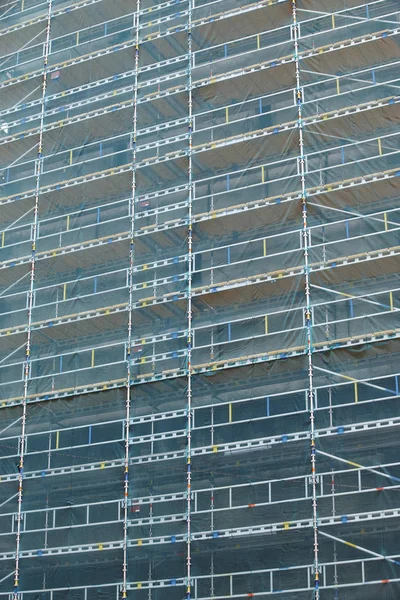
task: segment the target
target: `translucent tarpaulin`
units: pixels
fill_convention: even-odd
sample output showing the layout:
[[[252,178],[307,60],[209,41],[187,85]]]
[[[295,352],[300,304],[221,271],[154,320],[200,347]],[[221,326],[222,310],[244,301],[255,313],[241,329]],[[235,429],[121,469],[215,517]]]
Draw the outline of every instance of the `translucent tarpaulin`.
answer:
[[[0,6],[0,598],[18,600],[96,600],[126,598],[161,600],[283,597],[288,600],[397,599],[400,575],[396,541],[399,521],[398,402],[399,276],[399,115],[400,13],[397,0],[165,0],[114,0],[17,0]]]

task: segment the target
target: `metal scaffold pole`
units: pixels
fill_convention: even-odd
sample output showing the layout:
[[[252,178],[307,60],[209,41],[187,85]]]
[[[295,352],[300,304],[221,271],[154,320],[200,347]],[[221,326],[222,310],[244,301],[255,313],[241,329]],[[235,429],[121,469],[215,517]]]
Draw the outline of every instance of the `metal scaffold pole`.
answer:
[[[310,424],[311,454],[312,517],[313,533],[313,542],[314,596],[315,600],[319,600],[320,596],[318,534],[317,491],[315,432],[315,394],[313,376],[312,317],[310,285],[309,250],[309,236],[306,175],[304,147],[304,134],[303,113],[304,91],[301,85],[299,54],[300,27],[297,14],[297,0],[292,0],[292,35],[294,46],[294,60],[295,66],[297,117],[299,152],[299,172],[301,181],[302,223],[302,233],[304,260],[304,274],[305,298],[304,319],[306,335],[306,346],[308,377],[308,396]]]
[[[132,192],[130,202],[130,210],[131,222],[128,278],[129,294],[127,351],[126,353],[127,363],[126,398],[125,437],[124,479],[123,522],[123,569],[122,598],[127,598],[128,570],[128,521],[129,499],[129,456],[130,434],[131,406],[132,399],[131,384],[131,371],[132,357],[131,352],[133,329],[133,297],[134,275],[135,251],[135,207],[137,192],[136,169],[137,157],[136,159],[137,147],[137,111],[138,89],[139,51],[139,26],[140,0],[136,1],[136,10],[134,18],[135,36],[135,54],[133,112],[133,118],[130,144],[132,151]]]
[[[187,599],[191,599],[191,563],[192,559],[191,552],[191,464],[192,442],[191,438],[192,428],[192,341],[193,337],[192,326],[192,280],[193,258],[192,250],[193,238],[192,212],[193,196],[192,148],[193,126],[192,70],[193,57],[192,44],[192,0],[189,0],[188,7],[188,21],[187,30],[188,52],[188,144],[187,148],[188,158],[188,229],[187,233],[188,249],[187,320],[187,553],[186,557],[187,565],[187,584],[186,595]]]
[[[36,256],[36,247],[38,235],[39,215],[39,202],[42,168],[43,170],[43,135],[46,106],[47,81],[48,73],[48,62],[50,50],[50,43],[52,12],[52,0],[48,0],[45,40],[43,48],[43,69],[41,89],[41,96],[39,130],[37,155],[35,161],[35,190],[31,238],[32,242],[31,247],[30,263],[29,286],[27,307],[28,311],[27,318],[27,338],[25,348],[25,358],[23,368],[23,389],[21,431],[19,443],[18,484],[16,527],[16,546],[13,600],[17,600],[20,596],[19,587],[21,567],[20,562],[21,540],[23,513],[22,509],[23,497],[24,466],[26,447],[27,405],[29,393],[29,387],[31,362],[32,331],[34,300]]]

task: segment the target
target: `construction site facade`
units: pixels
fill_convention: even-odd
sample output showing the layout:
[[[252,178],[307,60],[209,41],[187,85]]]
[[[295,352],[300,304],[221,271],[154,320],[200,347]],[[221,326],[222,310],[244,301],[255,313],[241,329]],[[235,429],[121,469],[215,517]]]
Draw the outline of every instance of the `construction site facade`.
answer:
[[[0,16],[0,600],[220,600],[253,598],[295,600],[397,600],[400,595],[400,379],[399,183],[400,179],[400,3],[394,0],[2,0]]]

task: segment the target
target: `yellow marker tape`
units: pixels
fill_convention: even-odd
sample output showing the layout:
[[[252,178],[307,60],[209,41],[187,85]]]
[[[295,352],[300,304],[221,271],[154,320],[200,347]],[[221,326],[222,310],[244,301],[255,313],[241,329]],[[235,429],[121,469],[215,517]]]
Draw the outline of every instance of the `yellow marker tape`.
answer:
[[[104,462],[100,464],[100,469],[104,469],[105,467],[105,463]]]
[[[265,238],[263,241],[263,255],[264,257],[267,256],[267,242]]]
[[[73,150],[70,150],[69,159],[69,164],[72,165],[73,161]]]
[[[264,166],[262,166],[261,169],[262,179],[262,183],[265,183],[265,173]]]
[[[351,461],[346,460],[345,462],[350,465],[353,466],[357,467],[358,468],[363,468],[362,465],[359,464]]]
[[[267,336],[268,332],[268,316],[265,316],[265,333]]]
[[[285,530],[289,529],[290,526],[288,522],[287,522],[283,523],[283,525]]]
[[[332,14],[332,29],[335,29],[335,16],[336,15]]]
[[[393,297],[393,293],[391,292],[389,293],[390,303],[390,310],[392,311],[394,310]]]
[[[230,108],[226,107],[225,112],[226,123],[230,122],[229,121],[229,109]]]
[[[336,86],[337,94],[340,94],[340,82],[338,78],[336,80]]]
[[[218,452],[218,446],[213,446],[212,449],[213,452]]]
[[[141,589],[142,587],[142,583],[137,583],[137,589]]]
[[[63,300],[66,300],[67,294],[67,284],[64,284],[63,289]]]
[[[140,546],[142,545],[142,541],[140,538],[137,542],[137,545]]]
[[[96,350],[92,349],[91,356],[91,367],[94,367],[95,361],[95,351]]]
[[[358,384],[356,381],[354,384],[354,388],[355,402],[358,403]]]
[[[385,211],[384,216],[384,221],[385,227],[385,231],[388,231],[388,223],[387,214]]]
[[[356,378],[342,374],[340,374],[340,377],[347,380],[356,382],[357,380]],[[346,295],[347,297],[347,294]]]
[[[232,421],[232,405],[233,404],[229,403],[229,423],[233,422]]]
[[[98,548],[99,550],[103,550],[103,544],[98,544]]]
[[[344,543],[349,546],[353,548],[357,549],[357,546],[356,545],[346,541]]]

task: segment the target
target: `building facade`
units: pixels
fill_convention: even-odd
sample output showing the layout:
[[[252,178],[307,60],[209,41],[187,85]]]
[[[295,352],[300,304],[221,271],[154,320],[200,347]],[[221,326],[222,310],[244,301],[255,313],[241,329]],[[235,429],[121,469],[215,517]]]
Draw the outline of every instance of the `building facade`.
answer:
[[[398,0],[8,0],[0,7],[0,600],[217,600],[278,597],[287,600],[396,600],[400,593],[399,333],[400,7]]]

